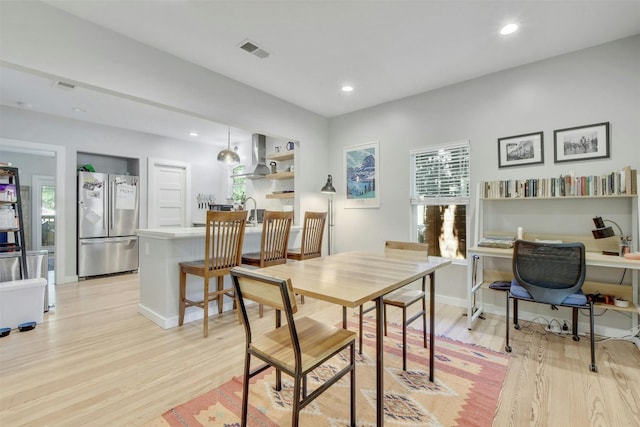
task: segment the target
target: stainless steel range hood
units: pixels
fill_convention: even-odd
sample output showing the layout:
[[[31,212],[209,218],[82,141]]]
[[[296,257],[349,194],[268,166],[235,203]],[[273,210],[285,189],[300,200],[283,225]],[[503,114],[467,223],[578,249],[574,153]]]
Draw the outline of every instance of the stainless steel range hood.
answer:
[[[263,178],[270,173],[270,169],[266,164],[266,136],[261,134],[253,134],[252,137],[251,149],[252,157],[252,162],[248,169],[253,168],[253,171],[248,173],[233,175],[233,177],[242,177],[250,179],[258,179]]]

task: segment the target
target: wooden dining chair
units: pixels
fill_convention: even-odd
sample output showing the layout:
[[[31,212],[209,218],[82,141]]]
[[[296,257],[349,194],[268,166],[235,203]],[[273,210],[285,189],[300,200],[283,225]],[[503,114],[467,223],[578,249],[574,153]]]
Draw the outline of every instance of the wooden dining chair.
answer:
[[[289,237],[293,219],[293,212],[265,211],[263,218],[263,228],[262,232],[260,252],[242,254],[241,263],[247,265],[262,268],[274,265],[283,264],[287,262],[287,250]],[[263,317],[264,308],[262,304],[259,304],[259,316]]]
[[[355,426],[356,413],[355,352],[355,332],[325,324],[307,317],[294,318],[297,308],[291,280],[272,277],[260,274],[260,270],[251,270],[244,268],[234,268],[231,272],[238,308],[245,330],[246,340],[242,400],[241,425],[247,426],[249,386],[251,378],[273,366],[276,370],[276,390],[282,390],[281,371],[293,378],[292,409],[292,426],[299,426],[299,412],[331,386],[349,373],[350,379],[350,426]],[[276,328],[262,333],[252,330],[250,318],[247,314],[245,300],[255,301],[274,309],[276,314]],[[347,364],[335,373],[330,369],[324,370],[325,378],[324,383],[307,394],[307,375],[341,352],[346,349],[349,353]],[[253,357],[263,362],[261,366],[251,370],[251,361]],[[283,313],[285,317],[285,325],[280,321]],[[344,390],[344,386],[337,389]]]
[[[322,246],[325,224],[326,224],[327,212],[313,212],[307,211],[305,213],[302,232],[301,245],[299,248],[289,248],[287,251],[287,258],[293,260],[301,261],[322,256]],[[301,303],[304,304],[304,296],[301,296]]]
[[[208,314],[209,302],[217,299],[218,313],[222,313],[224,295],[234,299],[233,288],[224,288],[224,276],[228,274],[232,268],[238,266],[241,261],[241,254],[247,216],[247,211],[233,212],[207,211],[206,220],[205,243],[205,249],[204,260],[179,262],[180,274],[180,291],[179,326],[183,325],[186,307],[195,306],[204,309],[203,330],[203,336],[208,337]],[[203,300],[194,301],[186,297],[186,274],[196,275],[203,278],[204,283]],[[209,291],[209,278],[217,277],[216,291]]]
[[[423,277],[421,283],[421,289],[416,289],[406,286],[389,293],[383,297],[384,335],[387,336],[387,306],[392,306],[402,308],[402,328],[403,370],[406,370],[406,330],[407,326],[416,320],[422,317],[423,341],[424,347],[427,348],[426,309],[426,277]],[[390,254],[394,252],[405,253],[413,253],[419,257],[424,257],[426,262],[428,256],[428,244],[397,241],[385,241],[385,253]],[[375,308],[375,306],[363,307],[365,306],[359,306],[359,352],[362,353],[363,337],[363,315]],[[422,303],[421,310],[417,312],[407,319],[407,309],[412,305],[421,301]]]

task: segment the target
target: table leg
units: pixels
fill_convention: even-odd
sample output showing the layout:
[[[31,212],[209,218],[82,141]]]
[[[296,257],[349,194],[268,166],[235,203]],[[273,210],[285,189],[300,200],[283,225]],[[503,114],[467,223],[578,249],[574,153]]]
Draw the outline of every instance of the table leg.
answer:
[[[384,386],[383,381],[384,371],[383,360],[384,346],[383,323],[383,297],[381,296],[375,299],[376,321],[376,354],[377,398],[376,417],[378,426],[380,427],[384,425]]]
[[[429,274],[430,278],[430,310],[429,333],[430,340],[429,353],[429,362],[430,366],[429,375],[429,381],[432,382],[434,381],[434,358],[435,336],[435,271]]]

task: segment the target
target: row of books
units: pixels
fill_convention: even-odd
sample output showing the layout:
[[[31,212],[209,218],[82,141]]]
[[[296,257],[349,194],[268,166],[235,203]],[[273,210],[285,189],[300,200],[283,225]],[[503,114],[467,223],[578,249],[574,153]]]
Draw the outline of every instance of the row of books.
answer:
[[[621,170],[604,175],[574,176],[570,175],[547,178],[533,178],[521,180],[498,180],[481,182],[482,198],[518,198],[549,197],[568,197],[622,195],[637,195],[637,170],[626,167]]]
[[[483,247],[498,248],[505,249],[512,248],[515,240],[515,238],[510,236],[486,236],[481,238],[478,244],[479,247]]]

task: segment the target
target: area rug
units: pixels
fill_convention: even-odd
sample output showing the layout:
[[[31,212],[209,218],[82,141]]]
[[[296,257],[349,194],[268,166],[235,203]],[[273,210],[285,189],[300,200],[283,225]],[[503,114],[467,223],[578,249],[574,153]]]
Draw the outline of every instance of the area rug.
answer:
[[[385,339],[385,426],[491,426],[507,367],[507,355],[442,337],[436,337],[435,356],[435,383],[428,382],[428,349],[422,348],[422,332],[410,328],[407,332],[407,371],[402,371],[402,334],[400,326],[389,324],[389,334]],[[233,378],[226,383],[193,400],[171,409],[148,425],[161,426],[239,426],[239,416],[242,399],[242,376]],[[252,379],[250,386],[248,425],[266,427],[291,425],[291,382],[283,374],[283,389],[279,392],[274,389],[275,379],[274,370],[270,369]],[[358,355],[356,371],[357,400],[356,407],[357,426],[376,426],[375,321],[369,317],[364,323],[365,343],[362,356]],[[347,376],[329,389],[300,412],[300,426],[346,426],[349,419],[349,381]],[[308,380],[310,389],[320,382],[328,368],[318,368]],[[344,362],[345,353],[331,360],[334,370]],[[350,330],[357,330],[357,324],[350,324]]]

